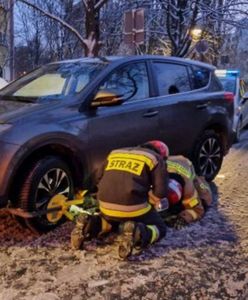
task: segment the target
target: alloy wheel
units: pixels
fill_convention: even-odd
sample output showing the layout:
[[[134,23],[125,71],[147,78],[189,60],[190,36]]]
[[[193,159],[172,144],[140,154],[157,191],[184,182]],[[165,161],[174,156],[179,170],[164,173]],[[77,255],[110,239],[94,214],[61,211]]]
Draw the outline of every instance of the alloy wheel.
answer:
[[[207,178],[211,177],[216,171],[219,167],[222,160],[221,148],[219,142],[216,138],[213,137],[209,137],[211,138],[206,139],[202,145],[200,150],[199,157],[199,165],[201,173],[201,174]]]
[[[70,179],[65,171],[59,168],[53,168],[55,169],[48,170],[40,180],[40,181],[37,188],[36,197],[36,208],[38,209],[45,208],[51,198],[52,197],[57,194],[61,194],[67,197],[69,195],[70,189]]]

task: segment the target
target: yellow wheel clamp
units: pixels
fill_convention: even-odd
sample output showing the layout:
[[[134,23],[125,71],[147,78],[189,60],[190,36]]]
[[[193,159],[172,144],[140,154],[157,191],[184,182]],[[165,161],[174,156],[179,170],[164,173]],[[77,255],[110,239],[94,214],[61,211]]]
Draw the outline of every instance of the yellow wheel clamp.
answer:
[[[20,208],[8,208],[4,209],[5,211],[18,216],[25,218],[31,218],[38,217],[43,215],[47,215],[47,217],[48,221],[52,223],[56,223],[64,216],[71,220],[75,219],[73,214],[69,212],[69,208],[73,205],[80,205],[84,203],[84,198],[85,194],[89,191],[85,190],[80,193],[80,199],[76,199],[70,200],[66,197],[64,195],[58,194],[51,198],[48,204],[47,209],[39,211],[40,212],[29,212],[24,210]],[[81,209],[82,212],[88,213],[88,211],[86,210]]]

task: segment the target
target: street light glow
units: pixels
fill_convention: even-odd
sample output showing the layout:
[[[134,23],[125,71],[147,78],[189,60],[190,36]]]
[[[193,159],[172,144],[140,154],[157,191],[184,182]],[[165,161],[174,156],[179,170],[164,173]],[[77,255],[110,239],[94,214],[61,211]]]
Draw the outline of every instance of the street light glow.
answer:
[[[191,34],[192,38],[197,40],[201,37],[202,31],[202,29],[200,28],[195,28],[191,30]]]

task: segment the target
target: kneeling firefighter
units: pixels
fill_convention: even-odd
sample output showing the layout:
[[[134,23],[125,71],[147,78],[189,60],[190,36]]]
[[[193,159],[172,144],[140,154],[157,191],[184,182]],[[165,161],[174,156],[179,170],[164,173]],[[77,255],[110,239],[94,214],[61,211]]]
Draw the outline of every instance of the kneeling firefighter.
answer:
[[[202,218],[206,210],[212,202],[212,193],[210,187],[203,177],[196,175],[194,168],[190,160],[182,156],[169,156],[167,163],[167,169],[170,177],[167,197],[169,201],[169,208],[165,214],[164,219],[167,225],[172,226],[178,229],[186,225],[196,221]]]
[[[154,207],[149,202],[149,198],[153,198],[153,203],[159,203],[162,198],[166,197],[167,193],[169,176],[166,167],[166,159],[168,155],[168,148],[163,142],[157,141],[150,141],[140,146],[129,148],[118,149],[111,152],[108,156],[99,177],[98,185],[97,198],[100,211],[100,215],[92,216],[85,214],[78,216],[77,225],[72,233],[72,241],[75,240],[74,248],[81,248],[84,240],[99,236],[99,234],[121,229],[121,242],[119,246],[119,256],[124,259],[131,254],[133,248],[142,248],[164,237],[166,233],[166,225]],[[80,228],[81,236],[78,236],[77,228]]]

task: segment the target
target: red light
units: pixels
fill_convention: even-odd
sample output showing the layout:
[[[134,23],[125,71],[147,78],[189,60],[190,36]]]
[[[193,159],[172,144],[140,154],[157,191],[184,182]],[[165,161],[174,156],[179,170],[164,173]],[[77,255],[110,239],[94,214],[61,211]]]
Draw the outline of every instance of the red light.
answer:
[[[234,94],[230,92],[225,92],[224,95],[224,99],[229,103],[233,103],[234,99]]]

